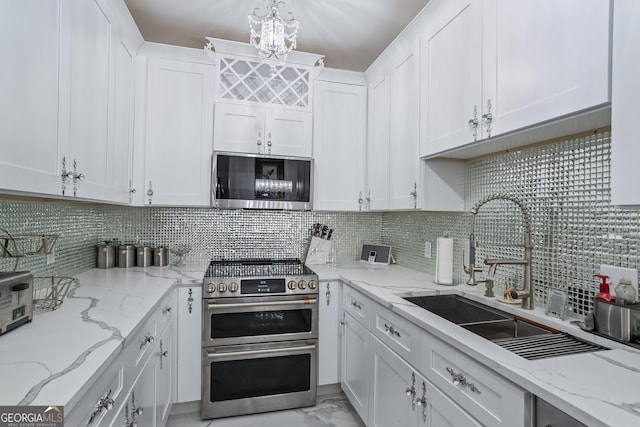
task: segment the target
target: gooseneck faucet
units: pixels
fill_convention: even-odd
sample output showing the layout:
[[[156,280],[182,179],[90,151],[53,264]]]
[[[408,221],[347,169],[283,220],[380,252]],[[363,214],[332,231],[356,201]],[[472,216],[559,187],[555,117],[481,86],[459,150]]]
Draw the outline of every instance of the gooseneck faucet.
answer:
[[[523,265],[524,269],[524,285],[521,291],[515,290],[511,291],[511,297],[518,299],[522,299],[522,308],[529,309],[533,309],[533,300],[532,275],[531,271],[532,259],[531,230],[531,219],[529,210],[519,198],[505,194],[494,194],[479,201],[471,210],[472,216],[471,227],[471,231],[469,239],[469,265],[465,267],[465,272],[470,276],[466,284],[474,286],[478,284],[475,278],[475,273],[482,271],[482,267],[476,265],[475,254],[476,248],[480,246],[511,246],[506,244],[490,243],[479,244],[474,235],[475,219],[480,208],[485,204],[494,200],[504,200],[513,202],[519,207],[522,213],[524,233],[522,245],[518,245],[524,247],[524,257],[521,259],[485,259],[484,263],[489,266],[488,276],[491,278],[486,281],[492,281],[498,265]]]

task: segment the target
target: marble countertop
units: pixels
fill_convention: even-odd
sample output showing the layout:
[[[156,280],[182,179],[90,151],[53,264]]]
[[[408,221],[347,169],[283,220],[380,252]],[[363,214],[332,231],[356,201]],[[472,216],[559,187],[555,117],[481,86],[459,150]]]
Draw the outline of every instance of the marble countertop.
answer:
[[[520,306],[501,303],[497,299],[484,297],[485,285],[472,287],[467,285],[447,286],[433,284],[433,276],[394,265],[388,266],[373,266],[362,263],[346,265],[310,265],[322,280],[341,280],[435,336],[442,339],[484,365],[589,426],[615,426],[626,427],[640,424],[640,352],[632,347],[591,334],[565,321],[545,315],[543,307],[525,311]],[[400,296],[445,294],[455,293],[497,308],[529,319],[606,347],[610,350],[531,361],[524,359],[469,331],[404,300]]]
[[[166,294],[177,286],[201,283],[207,264],[198,263],[179,267],[116,268],[103,270],[94,269],[76,276],[77,282],[72,285],[63,303],[54,311],[34,313],[33,321],[0,337],[0,376],[2,383],[0,390],[0,405],[64,405],[67,414],[93,383],[122,350],[128,337],[136,333],[138,328]]]

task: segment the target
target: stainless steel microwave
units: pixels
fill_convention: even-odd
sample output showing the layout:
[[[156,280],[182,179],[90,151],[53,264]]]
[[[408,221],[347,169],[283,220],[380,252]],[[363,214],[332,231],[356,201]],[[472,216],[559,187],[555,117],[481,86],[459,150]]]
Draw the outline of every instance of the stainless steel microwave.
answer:
[[[216,152],[213,157],[212,180],[212,203],[214,207],[226,208],[305,210],[312,210],[313,160],[306,158]]]

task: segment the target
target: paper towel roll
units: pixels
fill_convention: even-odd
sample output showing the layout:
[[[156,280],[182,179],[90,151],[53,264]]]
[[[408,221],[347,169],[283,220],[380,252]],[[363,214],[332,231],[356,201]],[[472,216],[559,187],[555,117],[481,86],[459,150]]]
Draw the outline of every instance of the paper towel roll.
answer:
[[[434,282],[437,284],[446,285],[453,285],[453,238],[437,238],[437,243],[436,266],[434,278]]]

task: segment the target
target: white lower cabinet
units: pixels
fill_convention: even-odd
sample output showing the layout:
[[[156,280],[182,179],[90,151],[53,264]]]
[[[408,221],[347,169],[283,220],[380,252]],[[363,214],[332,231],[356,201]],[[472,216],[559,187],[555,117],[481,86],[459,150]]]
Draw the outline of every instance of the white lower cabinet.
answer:
[[[497,426],[512,427],[524,425],[528,398],[528,392],[515,385],[474,360],[462,354],[456,349],[424,331],[422,339],[422,350],[421,357],[422,365],[418,367],[433,383],[462,406],[485,426]]]
[[[201,397],[201,342],[202,320],[202,287],[183,287],[178,289],[177,316],[177,382],[176,403],[199,401]]]
[[[175,394],[176,354],[175,342],[176,292],[171,291],[141,325],[135,333],[127,337],[125,347],[115,360],[108,366],[96,382],[88,386],[82,398],[65,417],[65,424],[75,426],[101,427],[108,426],[128,426],[133,425],[162,427],[166,425]]]
[[[345,284],[343,285],[341,383],[342,389],[366,425],[378,427],[447,426],[457,427],[476,426],[499,427],[524,427],[526,423],[525,416],[528,412],[529,393],[414,324]]]
[[[482,425],[459,406],[457,405],[389,348],[372,335],[371,340],[371,348],[369,365],[371,369],[370,402],[369,409],[368,426],[383,427],[415,427],[419,426],[442,427],[448,426],[455,427],[478,427]]]
[[[336,384],[340,382],[339,369],[340,347],[339,343],[340,337],[339,329],[340,316],[339,311],[341,291],[342,285],[340,281],[328,281],[324,282],[320,282],[318,300],[318,385]]]
[[[368,368],[369,342],[369,332],[367,328],[357,321],[349,314],[343,310],[342,331],[341,381],[341,387],[345,394],[360,417],[366,424],[368,418],[369,398],[368,394],[370,373]]]

